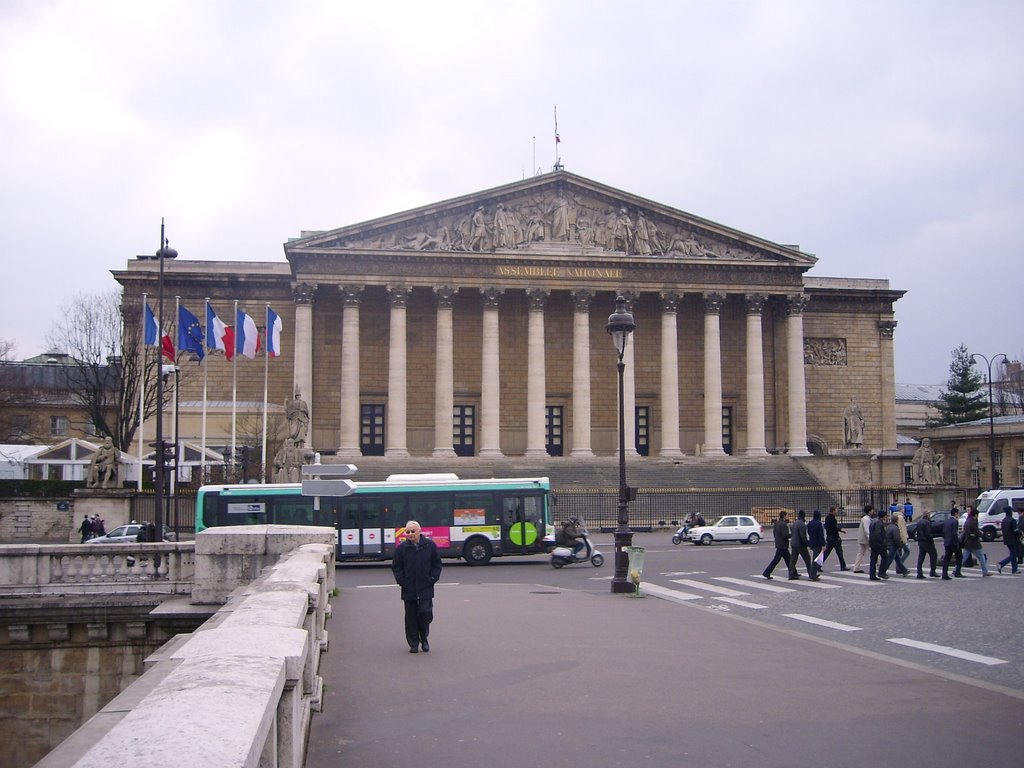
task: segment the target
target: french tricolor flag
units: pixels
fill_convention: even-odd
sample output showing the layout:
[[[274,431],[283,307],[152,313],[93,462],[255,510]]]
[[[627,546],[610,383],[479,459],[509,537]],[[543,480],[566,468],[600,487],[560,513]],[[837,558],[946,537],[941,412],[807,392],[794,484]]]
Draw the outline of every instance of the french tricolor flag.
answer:
[[[227,360],[232,360],[235,348],[234,333],[231,327],[224,324],[216,314],[207,301],[206,308],[206,336],[208,349],[212,351],[218,350],[224,353]]]
[[[267,337],[267,355],[270,357],[276,357],[280,355],[281,351],[281,336],[283,325],[279,316],[267,305],[266,331]]]
[[[252,317],[242,310],[237,310],[236,317],[235,352],[253,360],[261,347],[258,329]]]

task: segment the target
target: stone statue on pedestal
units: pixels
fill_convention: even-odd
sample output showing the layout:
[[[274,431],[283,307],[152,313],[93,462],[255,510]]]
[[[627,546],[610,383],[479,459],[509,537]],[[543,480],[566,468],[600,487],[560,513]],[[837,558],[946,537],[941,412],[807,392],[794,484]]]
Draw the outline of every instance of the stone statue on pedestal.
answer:
[[[119,463],[119,453],[113,444],[111,436],[107,436],[100,447],[93,456],[90,462],[87,473],[87,488],[114,488],[118,487]]]

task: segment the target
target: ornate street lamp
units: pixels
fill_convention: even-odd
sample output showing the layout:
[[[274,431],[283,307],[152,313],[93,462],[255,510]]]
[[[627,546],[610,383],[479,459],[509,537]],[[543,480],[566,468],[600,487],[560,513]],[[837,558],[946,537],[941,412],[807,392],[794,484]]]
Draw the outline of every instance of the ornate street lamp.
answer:
[[[154,478],[155,534],[154,540],[158,542],[163,540],[165,481],[166,460],[168,454],[163,437],[163,404],[164,398],[163,365],[162,361],[164,328],[163,319],[163,299],[164,265],[165,259],[175,259],[178,255],[177,251],[170,247],[165,235],[165,225],[162,217],[160,235],[160,248],[152,258],[159,261],[157,322],[158,328],[158,372],[156,384],[157,410],[154,462],[155,474]]]
[[[626,310],[626,300],[622,295],[616,297],[616,311],[609,317],[606,329],[611,336],[617,353],[618,391],[618,417],[619,491],[617,525],[614,533],[615,565],[611,588],[612,593],[635,593],[635,587],[628,580],[628,559],[627,548],[632,545],[632,533],[629,528],[628,513],[628,503],[630,490],[626,484],[625,463],[624,383],[624,354],[630,335],[636,328],[633,315]]]
[[[994,355],[991,359],[981,354],[973,353],[970,358],[980,358],[986,362],[988,377],[988,388],[989,432],[989,451],[991,478],[991,489],[999,488],[999,483],[998,472],[996,468],[995,455],[994,422],[993,405],[992,370],[992,365],[999,357],[1003,357],[1004,365],[1008,364],[1008,359],[1006,355],[1002,353]]]

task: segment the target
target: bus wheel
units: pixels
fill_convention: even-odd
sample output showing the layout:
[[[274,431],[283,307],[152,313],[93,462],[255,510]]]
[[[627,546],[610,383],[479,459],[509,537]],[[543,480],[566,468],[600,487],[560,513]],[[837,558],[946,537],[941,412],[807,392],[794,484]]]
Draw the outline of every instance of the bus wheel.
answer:
[[[489,541],[480,537],[476,537],[466,542],[463,551],[463,559],[471,566],[485,565],[489,562],[492,556],[492,549]]]

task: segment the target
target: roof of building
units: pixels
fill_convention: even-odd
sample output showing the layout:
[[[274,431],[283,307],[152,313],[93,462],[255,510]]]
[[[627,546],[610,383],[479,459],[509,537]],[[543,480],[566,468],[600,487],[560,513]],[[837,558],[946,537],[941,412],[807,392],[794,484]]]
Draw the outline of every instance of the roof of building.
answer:
[[[942,385],[928,384],[913,384],[895,383],[895,400],[898,402],[924,402],[933,403],[939,401],[941,393],[946,388]]]
[[[930,429],[937,430],[945,430],[969,427],[984,426],[988,426],[989,422],[988,416],[981,419],[955,424],[938,426]],[[1024,425],[1024,415],[1009,415],[1005,416],[994,416],[992,420],[993,425]]]

